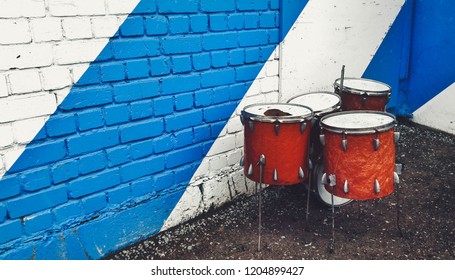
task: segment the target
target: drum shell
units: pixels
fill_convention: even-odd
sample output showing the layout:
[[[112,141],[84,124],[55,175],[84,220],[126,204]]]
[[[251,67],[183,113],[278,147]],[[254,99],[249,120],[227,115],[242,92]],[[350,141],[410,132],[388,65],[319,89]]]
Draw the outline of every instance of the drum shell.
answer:
[[[352,93],[344,90],[340,93],[339,87],[334,90],[338,94],[339,94],[342,101],[341,106],[342,111],[364,110],[379,111],[386,111],[386,105],[389,100],[389,95],[382,95],[378,96],[365,94],[359,95],[361,94]]]
[[[335,133],[322,130],[325,138],[324,153],[324,164],[326,175],[335,174],[336,178],[336,184],[333,190],[333,194],[337,196],[350,199],[361,200],[376,199],[390,195],[394,190],[395,153],[394,132],[394,127],[386,131],[369,134],[360,134],[346,135],[347,143],[347,148],[344,152],[342,145],[343,135],[339,133]],[[375,151],[373,142],[376,137],[379,139],[379,147]],[[375,187],[375,181],[378,181],[380,188],[380,192],[376,194]],[[348,192],[344,193],[344,184],[347,179],[348,185]],[[328,184],[324,185],[327,191],[332,192],[332,187]]]
[[[276,123],[256,121],[251,119],[246,119],[244,131],[244,171],[247,177],[256,182],[260,182],[260,172],[259,159],[262,154],[265,156],[265,164],[263,167],[263,174],[262,183],[274,185],[290,185],[299,183],[305,181],[308,177],[309,142],[311,127],[311,120],[306,120],[301,122],[287,123],[280,123],[277,135],[275,128]],[[251,164],[253,169],[252,176],[247,175]],[[299,175],[299,170],[301,167],[304,173],[303,179]],[[302,122],[306,122],[306,127],[303,132],[301,130]],[[275,168],[277,171],[277,180],[274,180],[274,174]],[[250,127],[249,122],[253,122],[252,129]]]

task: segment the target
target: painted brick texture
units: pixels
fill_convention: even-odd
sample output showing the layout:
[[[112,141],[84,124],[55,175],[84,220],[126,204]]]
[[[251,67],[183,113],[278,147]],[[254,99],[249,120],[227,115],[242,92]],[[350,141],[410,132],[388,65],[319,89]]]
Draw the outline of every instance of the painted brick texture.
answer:
[[[61,0],[35,1],[15,0],[0,11],[0,26],[13,26],[14,34],[0,34],[0,132],[6,131],[0,138],[0,191],[0,259],[27,250],[28,246],[37,240],[36,236],[46,232],[56,237],[68,228],[81,229],[80,233],[94,231],[90,226],[97,224],[108,230],[109,226],[123,227],[122,221],[112,218],[140,214],[142,208],[152,207],[156,213],[156,221],[147,232],[129,233],[127,241],[123,235],[107,241],[95,236],[105,250],[101,253],[90,247],[90,237],[81,234],[77,249],[86,257],[99,258],[118,247],[121,239],[124,245],[159,231],[166,217],[173,208],[216,139],[221,139],[223,148],[215,148],[209,155],[209,171],[205,176],[213,176],[223,168],[232,168],[237,165],[243,144],[241,123],[224,127],[233,114],[248,89],[252,92],[251,100],[274,99],[278,90],[278,62],[262,70],[265,61],[277,62],[277,54],[273,55],[279,31],[279,8],[273,0],[143,0],[135,7],[127,1],[103,1]],[[25,121],[30,129],[27,136],[15,128]],[[70,256],[69,250],[67,255],[42,255],[42,258],[63,258]],[[22,10],[19,5],[26,3],[33,4]],[[32,129],[30,120],[36,120]]]

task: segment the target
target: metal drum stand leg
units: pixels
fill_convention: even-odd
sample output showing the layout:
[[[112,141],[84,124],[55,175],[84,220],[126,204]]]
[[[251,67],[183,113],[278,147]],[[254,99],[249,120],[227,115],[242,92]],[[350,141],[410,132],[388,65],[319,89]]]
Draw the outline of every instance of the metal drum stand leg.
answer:
[[[335,216],[334,199],[334,194],[333,196],[335,186],[333,184],[331,194],[331,203],[332,221],[332,237],[331,242],[329,246],[329,253],[333,253],[334,252],[335,234]]]
[[[395,167],[394,178],[394,182],[396,190],[396,200],[397,198],[396,205],[396,216],[397,227],[400,237],[403,237],[403,234],[400,223],[400,213],[401,209],[400,198],[400,187],[399,176],[397,175],[401,174],[401,173],[403,166],[402,164],[396,164]]]
[[[261,155],[258,163],[259,167],[259,173],[260,171],[259,177],[259,181],[258,200],[258,252],[262,251],[261,250],[261,241],[262,221],[262,191],[263,171],[263,167],[265,164],[265,157],[262,153]]]
[[[313,161],[309,160],[309,173],[308,184],[307,193],[306,210],[305,223],[305,227],[308,231],[309,223],[308,221],[309,217],[309,206],[310,198],[311,188],[313,184],[312,179],[313,167],[312,162]]]

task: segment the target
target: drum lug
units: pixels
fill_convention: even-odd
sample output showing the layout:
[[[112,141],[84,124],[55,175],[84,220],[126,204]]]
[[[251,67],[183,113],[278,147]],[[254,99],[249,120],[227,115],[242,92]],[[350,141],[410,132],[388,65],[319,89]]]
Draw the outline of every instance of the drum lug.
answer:
[[[248,170],[247,174],[248,176],[252,176],[253,174],[253,168],[252,164],[250,164]]]
[[[365,107],[368,96],[368,95],[366,92],[362,94],[361,104],[363,108],[364,107]]]
[[[327,174],[325,173],[324,172],[321,178],[321,184],[326,185],[328,182],[327,178]]]
[[[395,166],[395,172],[399,175],[401,175],[403,170],[403,164],[399,163],[396,163]]]
[[[319,139],[321,144],[324,146],[325,144],[325,135],[321,134],[320,136],[319,134]]]
[[[301,133],[303,134],[307,126],[307,123],[306,122],[302,122],[300,128]]]
[[[349,189],[348,182],[349,181],[345,180],[343,188],[343,192],[346,194],[350,193],[349,192]]]
[[[342,141],[342,145],[343,151],[347,152],[345,151],[347,151],[347,147],[348,143],[347,139],[343,139]]]
[[[240,166],[244,166],[244,156],[242,156],[239,163]]]
[[[374,190],[376,194],[379,194],[381,190],[380,187],[380,185],[377,179],[376,178],[374,185]]]
[[[375,138],[374,140],[373,138],[373,142],[374,150],[377,151],[379,149],[380,141],[378,137],[378,132],[376,129]]]
[[[346,153],[347,149],[348,143],[346,136],[346,132],[343,132],[342,137],[343,137],[342,141],[342,145],[343,151],[345,151]]]
[[[280,124],[277,120],[274,125],[275,133],[277,137],[279,134]]]
[[[309,169],[312,170],[313,168],[313,164],[311,159],[309,159],[308,166],[309,164]]]
[[[334,174],[330,174],[329,177],[329,185],[332,187],[336,186],[336,175]]]
[[[305,175],[303,170],[302,167],[299,167],[299,173],[298,171],[299,177],[299,178],[304,179],[304,175]]]
[[[254,129],[254,122],[250,120],[248,123],[250,130],[253,131]]]
[[[401,135],[400,136],[400,132],[394,132],[394,143],[397,144],[399,140]]]
[[[399,183],[400,179],[399,181],[399,176],[396,171],[395,173],[394,171],[394,182],[395,184],[399,184]]]
[[[245,123],[245,122],[243,114],[240,115],[240,120],[243,126]]]
[[[259,165],[260,165],[264,166],[266,161],[265,155],[263,154],[261,154],[259,160]]]
[[[278,177],[277,170],[275,167],[273,175],[273,179],[275,182],[278,181]]]

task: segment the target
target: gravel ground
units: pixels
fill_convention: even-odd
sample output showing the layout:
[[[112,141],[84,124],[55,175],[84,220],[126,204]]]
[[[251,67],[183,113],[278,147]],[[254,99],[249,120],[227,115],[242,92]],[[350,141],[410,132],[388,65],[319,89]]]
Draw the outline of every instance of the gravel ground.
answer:
[[[401,120],[397,130],[401,132],[401,137],[396,150],[397,161],[405,164],[405,169],[400,177],[401,181],[399,195],[401,234],[397,227],[397,192],[390,196],[382,199],[366,201],[356,201],[336,209],[335,247],[332,253],[328,250],[331,238],[331,209],[318,201],[315,195],[311,196],[309,222],[305,224],[306,191],[303,185],[280,187],[272,186],[263,191],[263,211],[262,250],[258,253],[257,246],[258,209],[256,196],[242,197],[215,211],[205,214],[198,218],[109,255],[106,259],[126,260],[139,259],[336,259],[455,259],[455,184],[453,178],[455,170],[455,136],[431,130],[414,125],[405,120]]]

